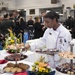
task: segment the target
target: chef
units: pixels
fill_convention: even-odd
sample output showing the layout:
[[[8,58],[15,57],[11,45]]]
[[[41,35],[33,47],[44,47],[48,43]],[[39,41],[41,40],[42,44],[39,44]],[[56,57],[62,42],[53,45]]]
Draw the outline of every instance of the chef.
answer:
[[[59,15],[57,13],[53,12],[50,12],[46,13],[46,15],[44,17],[45,24],[47,28],[42,38],[41,38],[36,42],[34,42],[30,44],[26,44],[25,47],[28,51],[29,47],[31,50],[36,50],[38,48],[43,48],[41,47],[46,46],[47,49],[52,50],[58,50],[62,52],[65,51],[67,51],[69,47],[69,44],[71,40],[71,35],[69,31],[60,23],[59,24],[58,18],[59,20]],[[52,56],[48,57],[49,59],[50,65],[54,68],[61,62],[62,62],[61,58],[57,55],[59,54],[55,54]]]

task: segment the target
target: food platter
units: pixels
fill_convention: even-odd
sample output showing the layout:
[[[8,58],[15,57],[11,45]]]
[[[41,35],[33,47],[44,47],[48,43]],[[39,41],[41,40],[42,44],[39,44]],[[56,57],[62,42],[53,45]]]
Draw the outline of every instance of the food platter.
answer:
[[[60,51],[58,50],[44,50],[46,51],[39,50],[41,51],[36,50],[37,53],[40,53],[49,55],[53,55],[58,53]]]
[[[59,56],[66,59],[75,59],[75,53],[67,52],[61,52],[60,51]]]
[[[20,49],[24,48],[24,43],[20,43],[22,44],[16,44],[16,47],[15,44],[9,45],[6,47],[6,50],[11,50],[9,49],[15,50],[13,49],[17,50],[15,49]]]
[[[16,44],[16,47],[15,44],[10,45],[9,44],[6,48],[7,53],[11,54],[16,53],[20,53],[20,51],[24,48],[24,44],[22,43],[20,44]]]
[[[22,63],[15,64],[11,63],[8,63],[3,69],[4,72],[9,73],[16,73],[26,71],[30,68],[30,66],[26,64]]]
[[[74,75],[75,73],[75,63],[73,63],[73,68],[70,67],[70,63],[65,63],[61,65],[58,65],[56,68],[57,72],[58,71],[65,74],[70,74]]]
[[[6,51],[8,52],[6,53],[12,54],[16,52],[17,50],[17,53],[20,53],[20,49],[14,50],[15,49],[10,49]]]
[[[19,54],[12,54],[5,57],[5,59],[9,61],[17,61],[15,60],[19,61],[27,58],[28,56],[27,55]]]

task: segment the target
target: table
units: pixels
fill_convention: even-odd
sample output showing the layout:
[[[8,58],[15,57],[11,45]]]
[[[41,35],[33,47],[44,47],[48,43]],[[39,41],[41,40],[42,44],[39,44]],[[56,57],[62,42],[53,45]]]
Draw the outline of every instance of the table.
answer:
[[[35,42],[39,40],[40,39],[35,39],[31,40],[27,40],[26,43],[29,44],[33,42]]]
[[[44,54],[39,54],[35,52],[28,51],[23,53],[25,54],[29,57],[28,58],[20,61],[18,61],[18,63],[21,62],[29,65],[30,67],[31,68],[29,69],[30,71],[32,66],[37,59],[38,61],[40,56],[44,56],[46,61],[48,61],[48,57],[47,59],[48,56]],[[6,50],[2,50],[1,52],[0,50],[0,59],[4,59],[3,58],[8,55],[11,55],[7,53]],[[63,74],[57,71],[56,70],[56,74],[54,75],[66,75],[68,74]],[[0,68],[2,68],[8,63],[12,61],[9,61],[5,64],[0,64]],[[1,75],[14,75],[10,73],[2,73],[4,74],[0,74]],[[14,63],[14,61],[11,62]],[[55,69],[54,68],[54,70],[55,70]]]

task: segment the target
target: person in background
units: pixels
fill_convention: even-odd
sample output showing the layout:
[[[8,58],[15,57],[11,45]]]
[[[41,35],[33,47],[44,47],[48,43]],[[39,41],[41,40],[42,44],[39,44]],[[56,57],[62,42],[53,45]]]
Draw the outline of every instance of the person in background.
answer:
[[[71,29],[72,29],[73,25],[73,20],[72,16],[69,15],[67,20],[65,22],[66,28]]]
[[[45,16],[46,12],[41,12],[40,21],[40,22],[43,26],[44,20],[44,14]]]
[[[8,14],[5,14],[4,17],[4,19],[1,23],[1,32],[4,36],[5,35],[9,33],[8,29],[12,29],[13,28],[13,24],[12,23],[9,19],[10,18]]]
[[[47,50],[52,50],[50,51],[57,50],[58,50],[62,52],[68,51],[69,44],[71,40],[71,35],[69,31],[60,23],[59,24],[58,18],[59,20],[59,14],[56,13],[56,12],[50,11],[52,12],[48,12],[47,15],[46,13],[44,17],[45,25],[47,28],[42,38],[41,38],[37,41],[30,44],[26,44],[25,46],[25,50],[28,50],[30,47],[31,51],[35,51],[38,47],[40,49],[41,48],[45,46],[46,46]],[[53,56],[48,56],[49,62],[50,62],[50,66],[54,68],[62,62],[62,58],[60,58],[58,54],[54,54]]]
[[[27,24],[28,30],[31,30],[33,33],[33,29],[34,21],[32,20],[32,16],[30,16],[29,21],[28,19]]]
[[[0,50],[2,50],[5,44],[4,45],[5,37],[1,32],[1,23],[3,20],[4,19],[3,16],[0,16]]]
[[[20,17],[19,11],[15,10],[14,9],[13,14],[15,18],[15,20],[17,23]]]
[[[28,29],[27,28],[26,22],[25,21],[23,17],[20,17],[19,20],[19,29],[20,29],[19,33],[22,33],[22,43],[24,39],[23,35],[24,37],[24,30]]]
[[[47,13],[45,12],[41,12],[40,21],[40,22],[42,26],[43,33],[44,33],[46,29],[44,21],[44,15]]]
[[[14,13],[9,13],[10,18],[9,19],[12,23],[13,24],[12,29],[13,33],[15,30],[16,24],[14,18],[15,18],[13,14]]]
[[[3,21],[4,17],[2,16],[0,16],[0,34],[1,32],[1,22]]]
[[[14,30],[14,31],[16,35],[17,38],[18,36],[18,35],[20,32],[20,28],[19,21],[20,15],[18,11],[16,9],[15,11],[14,9],[13,14],[15,18],[14,18],[16,25],[15,29]]]
[[[72,27],[73,25],[72,30],[72,38],[74,38],[75,40],[75,19],[73,19],[73,20],[72,24],[73,22]]]
[[[42,27],[43,27],[40,22],[40,17],[35,17],[34,30],[34,39],[35,39],[39,38],[43,36],[43,32]]]
[[[14,14],[11,12],[10,14],[9,12],[10,20],[12,20],[14,23],[14,18],[15,18]]]
[[[34,20],[33,22],[32,17],[32,16],[30,16],[28,21],[27,22],[27,26],[29,35],[29,39],[33,39],[34,34],[33,36],[34,29],[33,31]]]

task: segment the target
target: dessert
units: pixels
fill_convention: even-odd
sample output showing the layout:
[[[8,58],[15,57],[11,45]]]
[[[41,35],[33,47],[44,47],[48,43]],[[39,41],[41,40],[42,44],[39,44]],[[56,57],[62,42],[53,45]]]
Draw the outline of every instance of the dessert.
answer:
[[[72,69],[69,63],[65,63],[61,65],[58,65],[56,68],[57,71],[63,72],[61,73],[71,74],[75,74],[75,64],[73,62],[73,67]]]
[[[17,68],[13,67],[12,70],[11,67],[9,67],[11,70],[8,72],[12,72],[12,73],[16,72]]]
[[[22,44],[16,44],[16,47],[15,44],[9,45],[5,48],[8,49],[19,49],[24,48],[24,43],[20,43]]]
[[[22,72],[22,69],[21,68],[17,68],[16,71],[17,72]]]
[[[41,53],[51,55],[55,54],[59,52],[59,50],[56,50],[52,49],[54,50],[50,49],[52,50],[49,49],[47,50],[36,50],[37,53]]]
[[[7,67],[3,69],[5,70],[3,71],[10,72],[10,67]]]
[[[28,55],[18,54],[12,54],[5,57],[5,59],[9,61],[13,61],[18,60],[16,61],[22,60],[28,57],[26,56]]]
[[[75,58],[75,54],[73,52],[73,54],[70,52],[60,52],[59,55],[61,57],[72,59],[74,59]]]
[[[14,52],[20,53],[20,49],[23,49],[24,48],[24,44],[23,43],[21,44],[17,44],[15,47],[15,44],[9,45],[6,47],[7,52],[10,53],[16,53]]]
[[[21,72],[27,70],[29,67],[29,65],[22,63],[18,63],[17,65],[12,63],[9,63],[2,69],[6,72],[12,72],[10,73]]]
[[[10,49],[6,51],[9,53],[16,53],[14,52],[20,53],[20,49],[14,50],[15,49]]]

